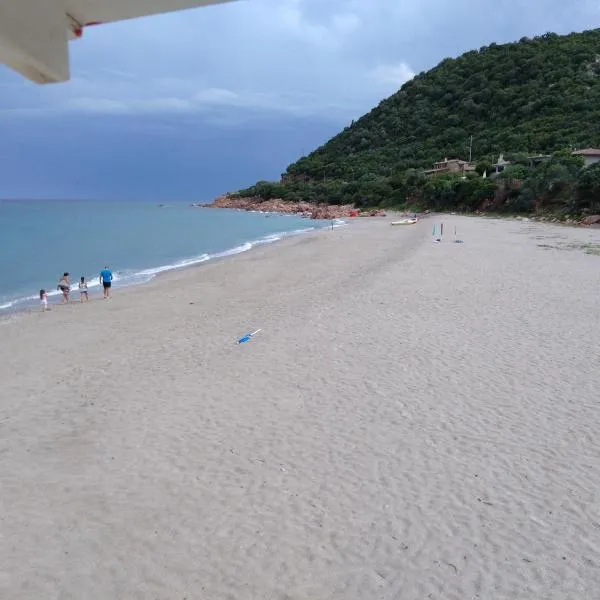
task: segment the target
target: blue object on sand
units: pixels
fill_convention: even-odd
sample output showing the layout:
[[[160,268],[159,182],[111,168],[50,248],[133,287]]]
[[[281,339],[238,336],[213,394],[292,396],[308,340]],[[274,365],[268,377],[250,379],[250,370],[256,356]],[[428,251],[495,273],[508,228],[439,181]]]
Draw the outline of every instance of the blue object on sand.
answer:
[[[242,344],[247,342],[255,335],[261,331],[262,331],[262,329],[258,329],[252,333],[249,333],[244,336],[238,340],[238,344]]]

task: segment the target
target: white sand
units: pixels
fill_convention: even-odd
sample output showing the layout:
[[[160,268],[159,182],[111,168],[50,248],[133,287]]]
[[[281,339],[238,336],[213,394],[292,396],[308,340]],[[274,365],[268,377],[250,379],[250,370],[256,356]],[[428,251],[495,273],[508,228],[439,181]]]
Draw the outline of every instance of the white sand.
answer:
[[[0,324],[0,598],[14,600],[196,600],[404,599],[409,600],[596,599],[600,590],[600,258],[565,244],[600,240],[600,232],[491,220],[445,217],[445,244],[431,244],[431,219],[413,227],[391,227],[380,219],[291,240],[221,262],[163,277],[145,287],[116,292],[113,301],[66,307]],[[237,337],[257,327],[265,329],[246,345],[236,346]],[[465,244],[451,244],[454,224]]]

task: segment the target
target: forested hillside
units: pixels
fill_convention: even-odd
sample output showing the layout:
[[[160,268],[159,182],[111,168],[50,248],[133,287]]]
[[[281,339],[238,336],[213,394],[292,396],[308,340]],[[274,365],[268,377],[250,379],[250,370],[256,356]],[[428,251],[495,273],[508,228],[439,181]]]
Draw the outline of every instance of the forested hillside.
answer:
[[[584,173],[582,159],[570,156],[571,149],[600,146],[600,29],[564,36],[550,34],[505,45],[495,44],[469,52],[456,59],[446,59],[429,72],[421,73],[365,116],[353,123],[323,146],[289,166],[280,183],[262,182],[238,194],[247,196],[278,197],[292,201],[342,203],[353,202],[359,205],[399,206],[409,204],[433,208],[460,208],[471,210],[483,204],[498,210],[524,211],[541,210],[588,211],[599,210],[600,171],[594,168]],[[422,172],[446,157],[468,160],[471,135],[474,162],[478,164],[478,173],[470,174],[466,180],[456,175],[427,178]],[[501,152],[514,163],[501,177],[493,181],[481,177]],[[535,154],[555,154],[550,161],[534,167],[526,158]]]

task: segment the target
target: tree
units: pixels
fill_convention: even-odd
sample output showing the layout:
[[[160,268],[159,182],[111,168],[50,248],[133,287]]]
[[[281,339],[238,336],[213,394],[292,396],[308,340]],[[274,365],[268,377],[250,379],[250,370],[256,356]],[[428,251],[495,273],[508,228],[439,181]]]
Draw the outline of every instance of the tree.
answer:
[[[481,176],[485,173],[487,173],[487,175],[490,175],[492,171],[492,163],[486,160],[484,160],[482,161],[477,162],[476,169],[476,173],[477,173]]]
[[[470,177],[464,180],[461,180],[455,184],[455,204],[458,209],[462,211],[472,211],[476,210],[486,201],[493,200],[497,186],[493,181],[479,177]]]
[[[581,170],[577,182],[573,206],[576,211],[584,211],[596,214],[600,214],[600,163],[596,163],[590,167]]]
[[[515,164],[507,167],[499,174],[498,179],[509,182],[523,180],[527,178],[531,172],[529,168],[524,166],[521,164]]]

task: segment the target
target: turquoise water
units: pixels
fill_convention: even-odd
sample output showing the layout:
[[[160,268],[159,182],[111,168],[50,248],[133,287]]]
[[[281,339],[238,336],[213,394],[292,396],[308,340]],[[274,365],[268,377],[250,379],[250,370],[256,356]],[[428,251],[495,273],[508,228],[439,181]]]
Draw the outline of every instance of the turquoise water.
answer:
[[[38,305],[39,290],[43,288],[49,292],[49,302],[58,302],[57,283],[60,275],[68,270],[75,285],[82,274],[90,280],[91,292],[98,284],[98,272],[108,264],[115,274],[115,287],[144,283],[162,272],[249,250],[257,244],[273,243],[285,236],[298,234],[316,227],[327,226],[322,222],[309,221],[295,216],[271,215],[216,209],[194,208],[182,203],[161,206],[148,203],[37,201],[0,201],[0,313]]]

